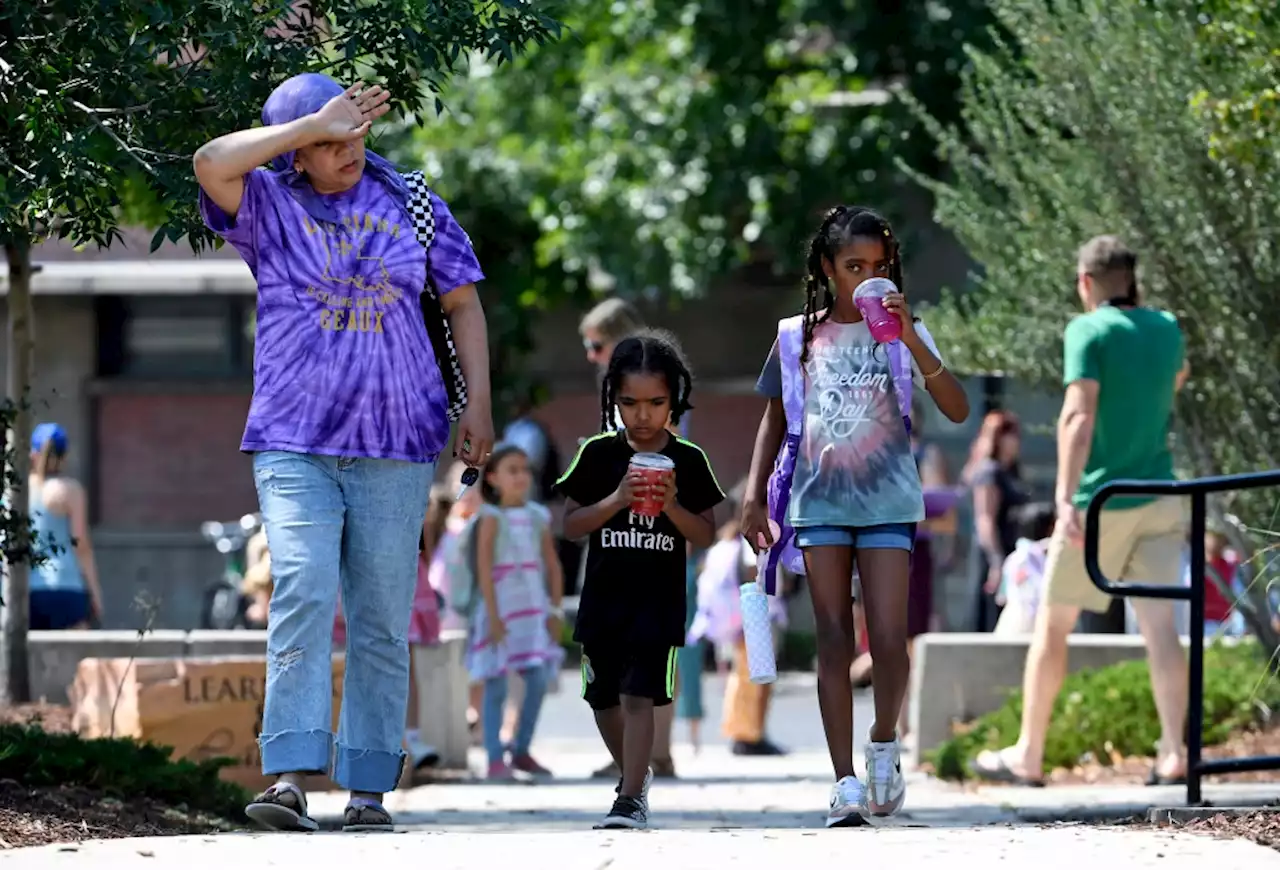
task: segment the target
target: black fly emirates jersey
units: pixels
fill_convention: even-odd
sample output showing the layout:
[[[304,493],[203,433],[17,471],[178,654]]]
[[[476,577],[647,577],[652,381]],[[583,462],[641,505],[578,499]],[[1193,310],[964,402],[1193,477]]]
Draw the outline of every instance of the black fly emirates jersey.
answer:
[[[624,508],[589,536],[585,574],[573,638],[581,644],[671,647],[684,645],[686,613],[686,540],[665,513],[655,517],[639,516]],[[626,474],[635,452],[622,431],[605,433],[584,441],[571,465],[555,486],[562,495],[583,507],[601,502],[615,491]],[[660,453],[675,462],[676,501],[690,513],[701,514],[726,499],[702,449],[690,441],[671,435]]]

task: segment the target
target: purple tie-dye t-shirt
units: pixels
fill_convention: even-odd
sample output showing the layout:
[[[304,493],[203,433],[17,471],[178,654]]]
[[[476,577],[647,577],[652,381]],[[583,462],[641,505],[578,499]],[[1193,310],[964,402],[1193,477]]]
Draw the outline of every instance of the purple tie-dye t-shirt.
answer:
[[[416,240],[408,214],[377,180],[367,175],[349,191],[324,198],[342,221],[334,226],[316,222],[271,172],[260,170],[248,173],[239,213],[231,218],[201,192],[201,209],[207,225],[237,249],[257,279],[258,291],[253,397],[241,446],[245,452],[275,450],[349,457],[433,461],[448,442],[447,395],[421,315],[420,300],[428,259],[433,280],[442,294],[484,278],[469,240],[442,200],[432,194],[436,234],[429,255]]]

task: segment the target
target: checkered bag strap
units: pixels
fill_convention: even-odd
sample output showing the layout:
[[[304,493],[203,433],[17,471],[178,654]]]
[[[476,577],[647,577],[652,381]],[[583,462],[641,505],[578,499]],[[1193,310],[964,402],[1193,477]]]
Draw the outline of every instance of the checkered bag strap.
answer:
[[[467,404],[467,389],[451,329],[440,302],[440,296],[432,281],[428,262],[425,283],[421,297],[421,305],[424,321],[448,396],[447,416],[450,421],[456,421],[462,414]],[[428,253],[434,240],[435,227],[429,187],[422,173],[417,170],[402,175],[411,194],[406,207],[414,226],[415,237]]]

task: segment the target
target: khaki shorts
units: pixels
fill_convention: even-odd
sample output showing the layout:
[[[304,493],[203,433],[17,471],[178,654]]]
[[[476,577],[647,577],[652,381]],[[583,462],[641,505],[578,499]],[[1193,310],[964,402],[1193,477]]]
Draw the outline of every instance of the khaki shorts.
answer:
[[[1100,516],[1099,564],[1105,577],[1113,582],[1136,582],[1152,584],[1173,584],[1180,581],[1183,550],[1186,542],[1187,522],[1182,499],[1169,497],[1157,499],[1135,508],[1103,511]],[[1073,606],[1100,613],[1109,609],[1111,597],[1094,585],[1085,570],[1083,546],[1071,543],[1055,535],[1050,542],[1046,563],[1043,601],[1049,604]]]

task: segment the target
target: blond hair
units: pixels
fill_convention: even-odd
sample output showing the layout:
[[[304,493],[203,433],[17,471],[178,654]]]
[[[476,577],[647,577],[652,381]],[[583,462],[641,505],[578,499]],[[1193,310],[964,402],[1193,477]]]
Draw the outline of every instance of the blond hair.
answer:
[[[615,343],[637,331],[645,326],[642,317],[634,306],[622,299],[612,298],[599,303],[584,315],[579,326],[580,334],[590,330],[597,332],[603,341],[610,344]]]

